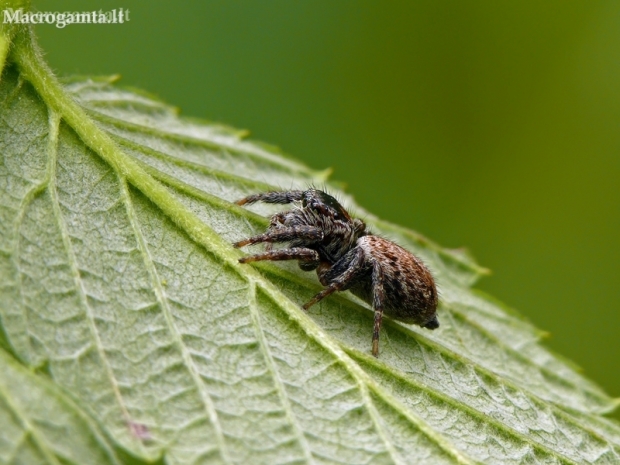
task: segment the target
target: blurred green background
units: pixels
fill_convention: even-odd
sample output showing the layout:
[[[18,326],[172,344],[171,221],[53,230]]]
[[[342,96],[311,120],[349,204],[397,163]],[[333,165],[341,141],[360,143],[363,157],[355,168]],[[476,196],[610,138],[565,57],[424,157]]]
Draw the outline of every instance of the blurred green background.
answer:
[[[620,240],[620,3],[616,1],[536,1],[502,2],[273,0],[196,2],[83,0],[34,2],[41,11],[130,9],[130,22],[120,25],[37,26],[37,32],[50,64],[60,74],[122,74],[124,84],[143,88],[180,107],[183,113],[250,129],[254,138],[272,143],[317,169],[334,167],[334,179],[344,181],[359,203],[385,219],[408,226],[449,247],[467,246],[494,274],[477,285],[517,309],[552,335],[546,344],[578,364],[611,394],[620,397]]]

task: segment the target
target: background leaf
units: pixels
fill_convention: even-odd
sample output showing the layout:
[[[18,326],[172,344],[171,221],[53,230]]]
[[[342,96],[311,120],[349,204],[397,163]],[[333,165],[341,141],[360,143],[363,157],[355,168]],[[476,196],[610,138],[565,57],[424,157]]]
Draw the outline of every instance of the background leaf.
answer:
[[[118,88],[111,79],[74,79],[61,86],[45,66],[27,34],[16,36],[0,85],[0,272],[2,276],[0,308],[4,345],[0,413],[15,425],[0,431],[5,463],[25,462],[18,454],[27,453],[44,463],[80,462],[80,447],[92,447],[104,463],[163,460],[167,463],[610,463],[619,461],[620,427],[600,415],[614,408],[615,402],[571,366],[538,344],[542,333],[517,314],[470,287],[484,270],[463,252],[446,250],[415,233],[378,220],[327,180],[327,172],[314,172],[270,147],[243,140],[243,132],[223,126],[179,118],[174,109],[143,92]],[[249,211],[230,203],[250,193],[275,188],[304,188],[311,184],[323,185],[372,228],[421,256],[435,273],[441,290],[440,329],[432,332],[394,322],[385,324],[380,359],[369,356],[373,312],[348,293],[328,298],[306,314],[298,307],[319,289],[316,277],[289,264],[240,265],[230,243],[265,228],[272,207],[256,205]],[[82,435],[48,433],[50,429],[79,429]],[[24,367],[10,358],[9,350]]]

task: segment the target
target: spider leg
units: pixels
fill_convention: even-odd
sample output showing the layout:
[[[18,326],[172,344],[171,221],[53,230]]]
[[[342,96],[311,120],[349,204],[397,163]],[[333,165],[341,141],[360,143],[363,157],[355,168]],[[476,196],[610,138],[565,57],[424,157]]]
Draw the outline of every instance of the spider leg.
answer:
[[[331,270],[344,268],[343,272],[333,278],[326,288],[314,296],[311,300],[304,304],[302,308],[306,310],[324,298],[337,291],[346,290],[348,286],[354,278],[358,277],[360,272],[363,271],[363,265],[365,257],[364,252],[361,248],[357,247],[348,253],[332,266]]]
[[[271,231],[279,228],[283,226],[285,221],[285,212],[275,213],[271,218],[270,223],[268,231]],[[266,243],[265,250],[270,251],[273,247],[273,243]]]
[[[283,249],[273,250],[253,255],[243,257],[239,259],[239,263],[246,263],[265,260],[270,261],[293,260],[298,260],[305,263],[319,264],[320,260],[319,254],[314,250],[306,248],[291,248],[287,249]]]
[[[385,296],[383,282],[383,272],[379,264],[375,262],[373,265],[372,282],[373,299],[374,319],[374,324],[372,340],[372,355],[376,357],[378,356],[379,344],[379,338],[382,321],[383,311],[383,304],[385,300]]]
[[[299,190],[292,190],[288,191],[274,191],[250,195],[235,202],[238,205],[250,204],[261,201],[266,203],[281,204],[286,204],[301,200],[303,196],[303,191]]]
[[[289,242],[295,240],[300,240],[312,242],[318,242],[322,240],[325,234],[319,228],[311,226],[294,226],[292,227],[285,227],[278,229],[269,231],[263,234],[251,237],[233,244],[237,248],[252,244],[264,242],[272,243],[273,242]]]

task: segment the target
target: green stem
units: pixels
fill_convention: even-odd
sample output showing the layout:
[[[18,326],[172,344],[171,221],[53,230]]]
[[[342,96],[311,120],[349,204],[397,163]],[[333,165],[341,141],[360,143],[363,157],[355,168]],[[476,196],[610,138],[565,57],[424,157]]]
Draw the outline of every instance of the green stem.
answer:
[[[0,79],[5,66],[11,45],[12,39],[19,29],[27,29],[27,26],[21,26],[16,24],[4,23],[4,10],[11,10],[16,11],[22,9],[25,11],[30,11],[30,0],[0,0]]]
[[[11,34],[12,28],[5,27],[1,22],[0,25],[0,80],[1,78],[9,51],[11,42]]]

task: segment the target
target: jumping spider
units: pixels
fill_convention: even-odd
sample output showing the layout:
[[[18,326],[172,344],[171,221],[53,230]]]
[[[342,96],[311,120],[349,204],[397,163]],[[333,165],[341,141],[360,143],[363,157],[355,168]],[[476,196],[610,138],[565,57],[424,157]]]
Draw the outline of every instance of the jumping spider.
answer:
[[[335,291],[348,290],[374,306],[374,329],[372,339],[372,355],[378,356],[379,336],[383,313],[397,320],[418,325],[432,330],[439,326],[436,314],[438,295],[433,277],[422,261],[406,250],[392,242],[369,232],[361,220],[352,218],[336,199],[322,191],[312,188],[305,191],[296,190],[260,193],[246,197],[236,202],[239,206],[260,201],[275,204],[299,203],[294,209],[274,214],[265,233],[234,243],[235,248],[258,243],[267,243],[267,251],[238,259],[242,263],[265,260],[298,260],[299,267],[305,271],[316,270],[320,283],[326,287],[303,306],[304,311]],[[287,248],[272,250],[272,243],[289,243]]]

